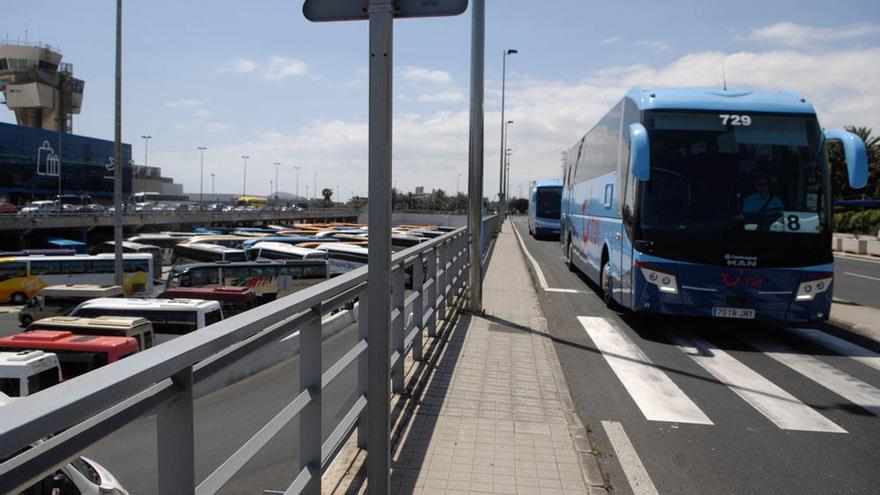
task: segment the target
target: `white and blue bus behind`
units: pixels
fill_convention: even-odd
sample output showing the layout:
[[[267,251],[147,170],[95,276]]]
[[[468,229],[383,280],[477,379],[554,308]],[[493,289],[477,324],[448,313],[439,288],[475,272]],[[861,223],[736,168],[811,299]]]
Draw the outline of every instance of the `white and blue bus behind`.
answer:
[[[838,140],[843,145],[850,186],[859,189],[867,183],[867,162],[864,144],[855,134],[840,130],[822,131],[812,105],[792,92],[727,91],[708,89],[674,89],[642,90],[634,88],[567,152],[562,201],[562,246],[568,266],[583,272],[600,287],[607,304],[635,311],[678,315],[754,319],[801,323],[827,320],[830,312],[833,277],[831,188],[825,143]]]
[[[536,237],[558,237],[561,232],[561,224],[560,219],[561,207],[562,179],[536,180],[531,189],[528,206],[528,223],[529,233]]]

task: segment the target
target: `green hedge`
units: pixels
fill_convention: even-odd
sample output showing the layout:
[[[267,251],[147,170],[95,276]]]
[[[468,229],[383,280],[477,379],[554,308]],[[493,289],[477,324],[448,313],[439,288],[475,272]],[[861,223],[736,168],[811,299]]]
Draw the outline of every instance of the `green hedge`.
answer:
[[[880,230],[880,209],[874,209],[862,211],[850,211],[834,214],[834,232],[849,233],[867,235],[877,235]]]

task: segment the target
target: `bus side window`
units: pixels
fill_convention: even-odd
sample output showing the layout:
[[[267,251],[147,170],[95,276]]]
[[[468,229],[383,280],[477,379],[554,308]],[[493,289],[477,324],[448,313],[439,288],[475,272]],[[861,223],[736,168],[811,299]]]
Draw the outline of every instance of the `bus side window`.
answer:
[[[205,326],[208,326],[218,322],[223,319],[221,310],[217,309],[218,310],[211,311],[205,314]]]
[[[206,267],[204,268],[197,268],[190,270],[189,274],[191,275],[191,282],[192,286],[200,286],[212,284],[219,284],[219,273],[217,269],[213,267]]]
[[[325,278],[327,270],[326,265],[310,265],[302,267],[302,278]]]
[[[50,368],[28,378],[28,387],[29,395],[41,390],[43,390],[59,383],[59,377],[57,368]]]
[[[9,279],[27,276],[26,265],[24,262],[11,262],[7,263],[0,263],[0,281],[10,280]]]
[[[62,269],[64,274],[80,274],[87,273],[85,260],[68,260],[62,262]]]
[[[114,273],[114,260],[93,260],[90,262],[91,266],[90,273]]]
[[[41,260],[37,261],[31,261],[31,275],[45,275],[60,274],[62,273],[60,261],[48,261]]]

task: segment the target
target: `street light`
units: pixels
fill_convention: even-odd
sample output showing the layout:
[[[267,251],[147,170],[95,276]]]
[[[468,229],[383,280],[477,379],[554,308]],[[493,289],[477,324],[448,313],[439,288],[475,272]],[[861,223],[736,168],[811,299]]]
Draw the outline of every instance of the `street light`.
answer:
[[[499,184],[499,202],[503,205],[505,201],[505,195],[504,186],[505,182],[504,171],[505,158],[504,153],[506,146],[505,102],[506,82],[506,56],[518,53],[517,49],[505,49],[503,53],[502,86],[501,119],[500,159]],[[502,214],[504,210],[502,209]]]
[[[299,171],[303,168],[300,166],[293,166],[296,171],[296,198],[298,202],[300,198],[299,195]]]
[[[507,175],[508,171],[506,168],[503,183],[503,193],[505,200],[504,202],[506,207],[507,200],[509,196],[509,178]],[[509,154],[510,150],[508,146],[507,140],[509,130],[508,129],[509,125],[514,123],[513,119],[505,122],[504,131],[504,147]]]
[[[272,162],[275,166],[276,170],[275,179],[275,205],[277,208],[278,204],[278,186],[279,188],[278,176],[279,168],[281,164],[281,162]],[[270,190],[270,194],[272,193]]]
[[[457,175],[456,188],[456,195],[458,196],[460,193],[460,183],[461,173],[458,173]]]
[[[204,151],[208,148],[201,146],[196,148],[200,151],[200,191],[199,198],[200,206],[202,207],[204,206],[203,195],[203,180],[204,158]]]
[[[212,179],[212,188],[211,192],[213,197],[214,197],[214,201],[216,201],[215,188],[215,173],[210,173],[210,175]]]
[[[243,190],[242,197],[246,197],[246,179],[247,161],[250,157],[251,156],[244,155],[240,157],[244,160],[244,169],[243,186]]]
[[[148,141],[153,137],[150,135],[142,135],[141,138],[144,139],[145,146],[144,153],[145,158],[144,161],[144,168],[142,172],[143,175],[142,180],[142,191],[140,192],[145,192],[146,168],[148,165]],[[131,187],[134,189],[134,186]]]
[[[509,174],[510,168],[510,157],[512,153],[512,148],[506,148],[506,152],[505,154],[506,158],[505,175],[505,194],[506,196],[509,189],[509,182],[510,178]],[[505,199],[504,206],[504,211],[506,214],[507,208],[507,202]]]

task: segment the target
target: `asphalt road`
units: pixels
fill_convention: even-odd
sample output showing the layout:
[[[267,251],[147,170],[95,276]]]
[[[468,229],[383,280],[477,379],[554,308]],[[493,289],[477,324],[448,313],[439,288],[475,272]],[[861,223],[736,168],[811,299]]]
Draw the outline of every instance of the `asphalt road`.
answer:
[[[880,370],[880,345],[838,332],[826,346],[839,346],[836,352],[815,341],[828,335],[756,323],[676,318],[640,318],[607,310],[591,283],[566,269],[557,240],[532,240],[522,219],[514,220],[526,246],[545,276],[549,290],[538,287],[539,299],[580,418],[589,428],[600,453],[599,462],[616,494],[765,493],[877,493],[880,480]]]
[[[835,258],[835,271],[834,294],[835,299],[839,299],[875,308],[880,309],[880,260],[872,260],[838,254]]]

